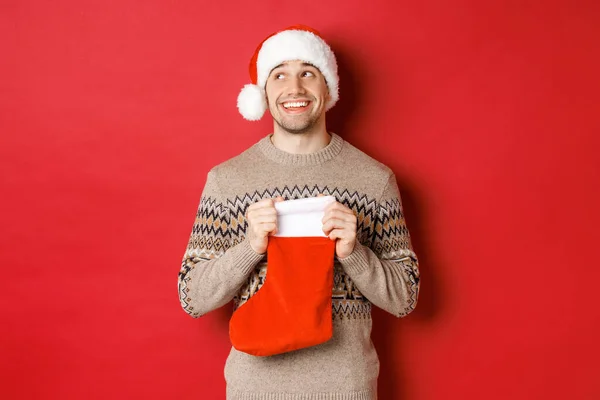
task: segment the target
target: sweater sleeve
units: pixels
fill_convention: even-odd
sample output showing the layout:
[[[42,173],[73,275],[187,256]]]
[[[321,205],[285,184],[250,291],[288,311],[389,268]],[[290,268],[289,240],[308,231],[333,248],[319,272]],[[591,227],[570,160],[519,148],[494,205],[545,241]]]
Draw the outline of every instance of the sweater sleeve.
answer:
[[[370,248],[357,241],[354,250],[349,256],[338,260],[344,269],[364,296],[375,305],[398,317],[407,316],[415,307],[417,302],[420,284],[420,277],[417,258],[412,248],[410,237],[405,221],[399,192],[394,173],[389,176],[387,184],[377,205],[377,213],[374,223],[374,230]]]
[[[178,277],[178,288],[181,305],[185,312],[196,318],[224,305],[232,299],[255,267],[264,256],[251,249],[248,239],[232,240],[233,232],[238,225],[238,221],[230,219],[230,211],[219,189],[216,173],[214,169],[208,173],[206,183],[202,194],[195,221],[183,259]]]

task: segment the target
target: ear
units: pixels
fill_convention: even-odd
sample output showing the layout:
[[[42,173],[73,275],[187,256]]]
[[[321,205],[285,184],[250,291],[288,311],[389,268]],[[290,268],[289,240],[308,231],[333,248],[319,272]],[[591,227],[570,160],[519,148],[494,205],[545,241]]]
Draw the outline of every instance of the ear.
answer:
[[[329,88],[329,84],[328,86],[327,81],[323,75],[323,80],[327,88],[327,91],[326,102],[328,102],[330,101],[332,97],[331,98],[331,93]]]

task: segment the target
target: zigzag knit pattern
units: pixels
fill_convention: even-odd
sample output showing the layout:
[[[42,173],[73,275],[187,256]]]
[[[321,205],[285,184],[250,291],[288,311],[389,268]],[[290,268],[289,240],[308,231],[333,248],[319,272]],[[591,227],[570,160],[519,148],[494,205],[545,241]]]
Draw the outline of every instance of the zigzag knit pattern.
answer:
[[[229,248],[236,245],[244,240],[247,227],[246,212],[249,205],[264,198],[272,198],[280,196],[287,200],[312,197],[322,194],[334,196],[338,201],[353,210],[357,218],[357,238],[360,243],[371,248],[379,258],[393,260],[402,266],[411,277],[411,295],[405,313],[409,313],[417,302],[419,274],[415,265],[416,257],[411,248],[409,234],[399,200],[379,204],[361,193],[316,186],[272,188],[245,194],[229,199],[223,204],[210,197],[202,198],[179,275],[180,302],[185,311],[194,316],[193,311],[187,302],[186,277],[198,261],[215,259],[220,256]],[[332,300],[333,319],[367,319],[371,317],[371,302],[361,294],[336,259]],[[242,305],[258,291],[264,283],[267,275],[267,261],[265,256],[234,298],[234,309]]]

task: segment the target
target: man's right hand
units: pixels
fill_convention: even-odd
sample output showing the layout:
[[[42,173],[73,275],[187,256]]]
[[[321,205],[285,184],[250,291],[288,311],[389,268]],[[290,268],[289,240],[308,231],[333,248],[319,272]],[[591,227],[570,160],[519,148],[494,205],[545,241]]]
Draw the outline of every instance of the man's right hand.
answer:
[[[250,241],[251,248],[258,254],[263,254],[266,252],[268,243],[268,236],[277,233],[277,216],[274,204],[285,200],[280,196],[274,199],[264,199],[249,206],[246,214],[248,223],[247,234]]]

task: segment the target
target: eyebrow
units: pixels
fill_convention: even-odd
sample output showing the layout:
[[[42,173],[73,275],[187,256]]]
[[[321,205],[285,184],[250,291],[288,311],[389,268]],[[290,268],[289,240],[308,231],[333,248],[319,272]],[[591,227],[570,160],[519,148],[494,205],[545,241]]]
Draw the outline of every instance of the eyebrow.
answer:
[[[304,62],[303,61],[302,66],[307,67],[307,66],[310,67],[317,68],[317,67],[310,63]],[[273,68],[272,70],[274,70],[281,67],[285,66],[285,63],[281,63]]]

